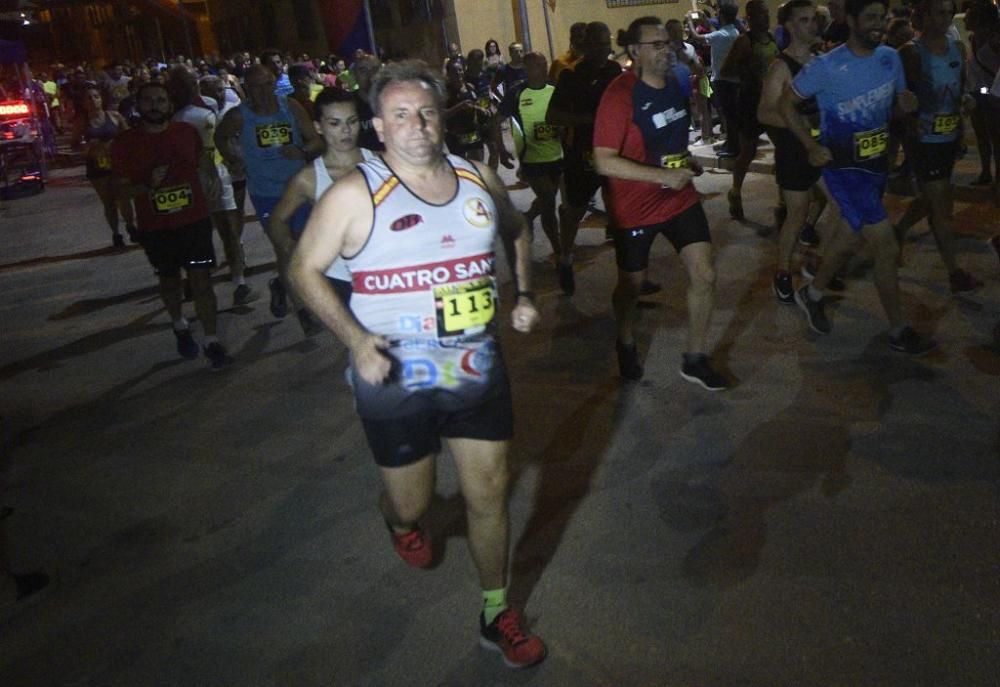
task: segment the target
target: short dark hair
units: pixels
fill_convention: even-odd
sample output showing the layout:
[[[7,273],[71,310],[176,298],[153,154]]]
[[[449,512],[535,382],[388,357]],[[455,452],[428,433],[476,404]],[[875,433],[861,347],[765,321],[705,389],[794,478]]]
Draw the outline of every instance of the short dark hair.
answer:
[[[169,100],[169,92],[167,89],[166,85],[158,81],[154,81],[150,80],[140,84],[135,93],[136,102],[140,99],[145,91],[151,89],[159,89],[167,93]]]
[[[631,22],[627,29],[618,31],[616,42],[619,47],[625,48],[630,45],[638,43],[640,38],[641,30],[643,26],[660,26],[664,24],[661,19],[653,16],[646,16],[635,19]]]
[[[290,81],[294,83],[296,80],[310,76],[310,71],[308,67],[302,64],[293,64],[288,69],[287,73]]]
[[[738,17],[739,7],[733,3],[724,3],[719,8],[719,19],[721,25],[725,25],[735,23]]]
[[[314,111],[313,109],[314,120],[318,122],[322,119],[324,108],[329,105],[341,103],[348,103],[353,105],[357,111],[358,107],[358,98],[354,93],[345,89],[337,87],[326,87],[317,96],[314,102]]]
[[[443,105],[446,99],[446,90],[438,70],[434,70],[421,60],[404,60],[397,62],[392,62],[386,65],[373,76],[369,96],[369,102],[376,116],[381,116],[381,97],[385,89],[396,83],[413,82],[423,83],[435,93],[439,105]]]
[[[790,0],[779,7],[777,15],[777,23],[780,25],[784,25],[790,18],[793,11],[797,9],[806,8],[813,8],[814,4],[812,0]]]
[[[845,0],[845,5],[844,9],[846,15],[857,19],[864,10],[867,7],[874,4],[881,4],[884,8],[888,9],[888,0]]]

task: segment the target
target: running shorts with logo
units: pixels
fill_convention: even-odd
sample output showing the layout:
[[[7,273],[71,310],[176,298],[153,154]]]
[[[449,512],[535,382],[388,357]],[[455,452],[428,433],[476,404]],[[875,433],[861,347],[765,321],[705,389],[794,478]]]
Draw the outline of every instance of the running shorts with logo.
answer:
[[[878,46],[870,56],[856,56],[845,44],[812,60],[792,81],[793,91],[802,98],[816,97],[820,112],[820,143],[831,151],[833,160],[821,173],[844,219],[854,231],[860,231],[862,227],[884,221],[887,216],[882,200],[887,174],[888,125],[897,94],[906,89],[905,77],[900,59],[896,51],[886,46]]]
[[[353,256],[344,256],[354,286],[349,307],[363,328],[390,341],[385,353],[393,363],[388,381],[373,385],[362,380],[352,365],[351,377],[358,411],[379,465],[404,466],[430,453],[442,436],[503,440],[512,437],[511,411],[499,411],[497,403],[509,408],[510,394],[506,371],[496,339],[498,309],[493,247],[496,230],[496,206],[475,166],[451,154],[446,157],[458,180],[458,189],[452,200],[440,206],[426,203],[410,191],[380,158],[359,164],[372,196],[374,216],[371,232],[362,250]],[[386,425],[396,422],[407,431],[390,433]]]
[[[163,277],[178,277],[181,270],[214,268],[216,264],[213,242],[213,226],[208,217],[174,229],[165,229],[156,231],[138,232],[138,239],[157,275]]]
[[[676,64],[672,78],[667,79],[665,88],[654,89],[629,72],[622,73],[607,89],[597,112],[593,147],[615,150],[621,157],[646,165],[670,168],[684,168],[690,165],[690,154],[687,148],[690,117],[688,106],[691,91],[689,71],[684,65]],[[605,196],[611,218],[611,225],[622,230],[660,225],[679,215],[690,207],[699,203],[699,196],[691,183],[676,192],[659,184],[609,178],[605,182],[607,192]]]
[[[648,265],[649,252],[656,235],[663,235],[673,246],[678,253],[686,246],[695,243],[711,241],[708,220],[700,203],[695,203],[671,219],[656,225],[614,231],[614,239],[617,267],[624,272],[637,272],[645,270]]]

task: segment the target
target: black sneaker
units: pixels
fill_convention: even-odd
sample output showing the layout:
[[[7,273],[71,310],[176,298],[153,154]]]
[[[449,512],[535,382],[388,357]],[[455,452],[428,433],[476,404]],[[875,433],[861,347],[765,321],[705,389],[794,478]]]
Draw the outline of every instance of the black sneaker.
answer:
[[[728,384],[723,376],[713,369],[706,355],[700,355],[689,363],[686,359],[682,366],[680,373],[681,377],[687,381],[697,384],[710,391],[720,391],[728,388]]]
[[[808,223],[803,225],[799,235],[799,243],[804,246],[814,247],[819,245],[820,241],[820,236],[813,225]]]
[[[187,359],[195,359],[199,357],[200,351],[199,347],[192,335],[190,329],[181,329],[183,330],[174,329],[173,331],[176,338],[178,354]]]
[[[312,316],[305,308],[297,310],[297,317],[304,333],[308,338],[321,332],[323,328]]]
[[[234,363],[234,359],[219,342],[213,341],[203,348],[204,353],[209,362],[209,366],[212,371],[216,371],[221,370],[230,366]]]
[[[814,331],[821,334],[827,334],[831,332],[831,327],[825,313],[823,300],[815,301],[810,298],[808,294],[808,284],[795,291],[795,300],[798,305],[806,315],[809,326]]]
[[[271,279],[268,283],[270,291],[270,312],[275,318],[282,319],[287,315],[288,309],[286,292],[284,286],[279,276]]]
[[[571,296],[575,293],[575,277],[572,263],[567,264],[560,261],[557,263],[558,277],[560,287],[566,295]]]
[[[116,232],[113,235],[113,248],[122,249],[126,247],[126,244],[122,234]]]
[[[772,283],[772,289],[779,303],[784,304],[795,304],[794,292],[794,288],[791,276],[787,271],[780,271],[776,273]]]
[[[658,283],[644,279],[640,287],[639,296],[645,296],[654,295],[662,290],[662,286]]]
[[[625,345],[616,340],[616,349],[620,374],[624,379],[632,381],[637,381],[641,379],[644,371],[639,359],[636,343]]]
[[[938,344],[930,339],[921,336],[910,327],[907,326],[896,336],[889,335],[889,342],[890,348],[894,351],[904,353],[917,357],[921,356],[936,349]]]
[[[232,301],[234,306],[245,305],[258,299],[260,295],[247,284],[240,284],[234,289]]]

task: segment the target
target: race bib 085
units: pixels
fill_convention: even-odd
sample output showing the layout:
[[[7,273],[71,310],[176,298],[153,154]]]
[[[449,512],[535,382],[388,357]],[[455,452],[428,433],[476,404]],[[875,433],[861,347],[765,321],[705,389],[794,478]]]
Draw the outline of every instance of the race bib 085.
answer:
[[[854,134],[855,152],[855,161],[862,162],[876,158],[882,155],[886,152],[888,139],[888,133],[886,127],[864,132],[857,132]]]

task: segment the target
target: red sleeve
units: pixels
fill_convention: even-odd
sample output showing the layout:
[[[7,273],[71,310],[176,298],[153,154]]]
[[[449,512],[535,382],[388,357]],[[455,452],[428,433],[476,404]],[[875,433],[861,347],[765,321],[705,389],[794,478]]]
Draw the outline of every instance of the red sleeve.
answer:
[[[635,78],[628,71],[615,79],[608,87],[602,97],[595,118],[593,146],[621,151],[623,146],[628,128],[632,122],[633,114],[631,92],[628,82],[629,77]]]

